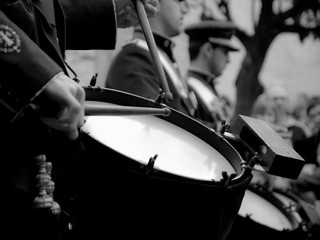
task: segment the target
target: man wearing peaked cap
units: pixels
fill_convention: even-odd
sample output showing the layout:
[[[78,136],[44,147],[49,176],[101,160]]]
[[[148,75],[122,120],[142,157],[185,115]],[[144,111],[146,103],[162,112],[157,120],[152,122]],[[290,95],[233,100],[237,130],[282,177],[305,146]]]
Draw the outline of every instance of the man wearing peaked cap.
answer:
[[[221,75],[223,71],[229,62],[229,51],[235,52],[240,50],[235,44],[232,39],[237,29],[236,25],[229,21],[207,20],[189,25],[184,29],[189,38],[189,48],[190,64],[187,75],[187,82],[191,90],[195,93],[198,103],[198,107],[196,111],[196,115],[199,120],[209,126],[215,129],[219,128],[222,120],[229,121],[232,113],[230,103],[215,90],[216,78]]]
[[[198,42],[205,42],[209,41],[211,43],[215,45],[226,47],[230,51],[238,51],[239,49],[231,40],[233,36],[237,29],[236,25],[229,21],[207,20],[205,20],[200,22],[192,24],[186,27],[185,33],[189,35],[189,43]]]

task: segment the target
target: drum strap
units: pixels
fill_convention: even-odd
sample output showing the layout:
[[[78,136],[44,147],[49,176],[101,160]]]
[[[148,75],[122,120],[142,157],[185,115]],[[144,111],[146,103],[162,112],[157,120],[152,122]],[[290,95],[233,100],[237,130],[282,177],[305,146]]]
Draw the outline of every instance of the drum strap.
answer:
[[[56,26],[55,14],[54,9],[54,5],[53,0],[39,0],[38,3],[38,4],[40,8],[43,12],[48,20],[48,21],[51,25]]]
[[[158,49],[160,60],[164,68],[168,74],[174,85],[180,94],[182,96],[186,98],[188,94],[188,90],[187,89],[186,84],[181,81],[179,76],[178,75],[178,74],[170,62],[161,49]],[[136,45],[148,51],[149,51],[148,45],[147,44],[145,40],[140,39],[136,39],[134,40],[133,40]]]
[[[166,72],[169,76],[170,79],[183,101],[191,116],[194,116],[195,109],[197,106],[196,100],[192,92],[191,94],[189,90],[187,84],[182,77],[178,74],[178,70],[171,62],[167,56],[162,50],[158,48],[159,57],[163,67]],[[133,42],[134,43],[138,46],[148,51],[149,51],[149,49],[146,41],[142,39],[134,39]]]
[[[211,117],[212,117],[213,121],[219,121],[223,120],[230,121],[228,109],[228,107],[223,101],[221,97],[209,86],[204,82],[194,77],[189,76],[187,80],[188,82],[189,89],[194,92],[198,101],[198,104],[200,104],[206,112],[210,113]]]
[[[65,22],[60,19],[59,17],[64,16],[63,10],[61,4],[56,0],[36,0],[38,1],[34,1],[34,2],[38,9],[40,9],[42,13],[45,17],[52,30],[56,36],[58,40],[52,39],[46,33],[46,36],[50,43],[55,49],[59,57],[55,59],[58,62],[60,62],[65,71],[65,73],[69,75],[70,71],[75,76],[73,80],[78,81],[77,76],[77,75],[73,69],[69,66],[65,60],[65,40],[63,34],[64,36],[65,30]],[[58,39],[59,34],[60,35],[60,39]],[[56,15],[59,16],[56,19]]]
[[[201,99],[201,101],[210,112],[214,111],[214,109],[213,107],[218,98],[204,83],[197,79],[193,77],[189,77],[188,80],[188,84],[190,88],[194,91],[197,97]]]

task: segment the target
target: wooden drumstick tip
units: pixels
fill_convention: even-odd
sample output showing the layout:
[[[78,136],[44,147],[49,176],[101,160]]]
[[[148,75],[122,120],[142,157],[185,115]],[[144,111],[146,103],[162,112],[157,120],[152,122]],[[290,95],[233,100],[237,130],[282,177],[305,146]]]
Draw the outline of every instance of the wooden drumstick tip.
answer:
[[[165,94],[165,98],[168,103],[171,103],[173,100],[173,96],[171,92],[166,92]]]
[[[164,108],[164,116],[169,116],[171,114],[171,110],[168,108]]]

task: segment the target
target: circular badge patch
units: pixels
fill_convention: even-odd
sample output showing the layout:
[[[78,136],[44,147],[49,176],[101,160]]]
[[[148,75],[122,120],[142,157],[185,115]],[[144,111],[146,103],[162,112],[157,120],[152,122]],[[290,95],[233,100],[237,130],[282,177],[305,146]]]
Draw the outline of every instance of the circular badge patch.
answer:
[[[19,52],[21,51],[20,47],[21,45],[20,37],[18,35],[13,29],[8,26],[1,24],[0,27],[0,53],[10,53],[16,51],[14,52]]]

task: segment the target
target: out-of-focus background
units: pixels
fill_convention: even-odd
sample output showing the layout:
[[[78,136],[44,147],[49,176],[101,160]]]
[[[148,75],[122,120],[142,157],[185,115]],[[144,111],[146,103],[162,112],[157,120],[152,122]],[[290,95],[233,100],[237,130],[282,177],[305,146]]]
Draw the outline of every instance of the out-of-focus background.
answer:
[[[260,82],[264,87],[268,87],[277,84],[283,85],[287,90],[292,103],[303,93],[311,95],[318,94],[320,87],[320,39],[315,39],[311,34],[301,41],[299,34],[283,32],[275,37],[268,50],[259,75]],[[117,45],[115,50],[75,51],[67,51],[67,61],[76,72],[81,80],[81,84],[85,86],[89,84],[90,80],[95,73],[98,73],[98,77],[97,86],[104,86],[105,78],[108,71],[109,65],[113,57],[121,47],[127,41],[131,38],[132,28],[118,30]],[[241,42],[236,40],[241,48],[240,52],[230,53],[231,61],[218,81],[217,88],[220,92],[229,97],[232,102],[236,102],[236,91],[235,82],[241,68],[246,52]],[[229,1],[230,11],[235,22],[245,33],[249,35],[253,33],[254,12],[261,7],[260,1],[242,0]],[[189,63],[187,37],[184,33],[174,39],[176,43],[175,54],[182,73],[186,71]],[[195,21],[198,21],[202,10],[199,0],[193,0],[191,3],[191,9],[185,20],[186,25]],[[208,0],[204,1],[207,5],[214,13],[215,17],[221,15],[216,6],[220,1]],[[278,5],[285,9],[289,7],[291,1],[283,0],[274,0],[275,7]]]

